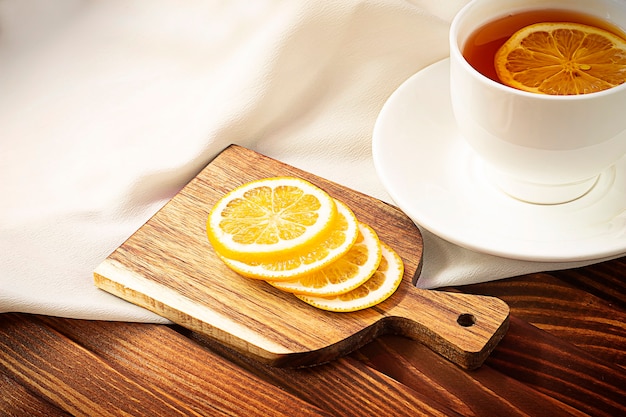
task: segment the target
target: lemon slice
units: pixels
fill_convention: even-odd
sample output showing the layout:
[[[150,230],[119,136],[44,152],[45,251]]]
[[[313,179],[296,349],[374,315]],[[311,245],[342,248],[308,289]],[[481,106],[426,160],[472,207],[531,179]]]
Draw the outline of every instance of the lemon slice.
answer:
[[[347,253],[329,265],[317,271],[304,275],[293,281],[287,281],[281,282],[267,281],[278,289],[296,294],[327,297],[348,292],[359,286],[371,277],[378,267],[382,256],[381,244],[375,231],[368,225],[359,222],[359,235],[357,240]]]
[[[304,295],[294,295],[303,301],[315,307],[325,310],[336,312],[350,312],[360,310],[371,307],[385,300],[393,294],[401,283],[404,272],[404,265],[399,255],[385,243],[381,242],[382,252],[382,258],[379,266],[370,279],[355,289],[346,293],[330,297],[316,297]]]
[[[496,53],[494,63],[499,78],[505,84],[524,91],[554,95],[572,95],[590,93],[604,90],[626,82],[626,40],[610,32],[591,26],[575,23],[538,23],[523,28],[512,35]]]
[[[273,177],[249,182],[231,191],[218,201],[212,209],[207,219],[207,234],[210,242],[220,255],[230,258],[247,261],[305,251],[319,244],[320,240],[326,236],[334,224],[337,211],[333,198],[320,188],[302,179],[293,177]]]
[[[358,222],[354,214],[349,207],[339,200],[334,200],[338,215],[329,232],[321,242],[307,250],[285,256],[271,254],[266,255],[264,259],[256,261],[244,261],[226,257],[218,253],[227,266],[245,277],[269,280],[286,281],[293,280],[302,275],[314,272],[332,263],[348,252],[356,241],[359,233]]]

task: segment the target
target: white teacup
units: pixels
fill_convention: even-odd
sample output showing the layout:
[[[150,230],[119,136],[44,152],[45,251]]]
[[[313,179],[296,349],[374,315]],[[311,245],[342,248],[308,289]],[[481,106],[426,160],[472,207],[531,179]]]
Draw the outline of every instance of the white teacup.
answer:
[[[482,75],[465,60],[462,53],[467,38],[478,28],[495,19],[511,13],[539,8],[572,10],[603,19],[622,30],[626,30],[626,3],[612,0],[474,0],[463,8],[453,20],[450,31],[451,100],[459,131],[488,167],[491,177],[505,193],[524,201],[542,204],[555,204],[573,200],[587,193],[596,183],[598,176],[626,154],[626,83],[597,93],[569,96],[553,96],[526,92],[505,86]]]

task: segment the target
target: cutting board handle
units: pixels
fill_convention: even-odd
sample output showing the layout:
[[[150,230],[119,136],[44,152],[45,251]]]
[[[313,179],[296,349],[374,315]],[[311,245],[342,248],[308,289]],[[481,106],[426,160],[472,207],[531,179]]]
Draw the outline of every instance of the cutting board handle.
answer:
[[[406,285],[400,300],[392,307],[386,307],[384,313],[391,332],[417,340],[463,368],[474,369],[481,365],[505,334],[508,328],[510,310],[508,305],[498,298],[468,294],[420,289]]]

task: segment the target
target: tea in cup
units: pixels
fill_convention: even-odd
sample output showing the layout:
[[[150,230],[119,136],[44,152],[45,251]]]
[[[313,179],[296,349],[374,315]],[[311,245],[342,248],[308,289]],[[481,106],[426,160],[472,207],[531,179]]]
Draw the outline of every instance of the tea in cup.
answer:
[[[454,17],[450,30],[450,74],[451,103],[460,134],[484,162],[489,176],[504,192],[520,200],[541,204],[554,204],[572,201],[587,193],[605,170],[609,169],[626,154],[626,49],[602,50],[584,62],[577,57],[598,47],[597,40],[614,40],[616,44],[626,45],[626,3],[606,0],[473,0]],[[567,64],[544,53],[545,48],[562,53],[559,42],[567,35],[568,46],[577,52]],[[614,53],[616,67],[605,66],[602,60],[610,53]],[[614,72],[606,80],[593,77],[602,68]]]

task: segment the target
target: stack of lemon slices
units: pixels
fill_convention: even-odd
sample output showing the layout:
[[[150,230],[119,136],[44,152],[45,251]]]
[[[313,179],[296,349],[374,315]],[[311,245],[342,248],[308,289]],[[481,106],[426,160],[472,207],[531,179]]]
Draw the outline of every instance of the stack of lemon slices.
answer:
[[[293,294],[304,302],[324,310],[344,312],[361,310],[380,303],[394,293],[401,281],[404,271],[403,262],[393,249],[381,241],[371,227],[359,221],[349,207],[343,202],[333,198],[323,190],[307,181],[294,177],[272,177],[249,182],[229,192],[214,205],[207,219],[207,236],[218,255],[229,268],[246,277],[265,281],[279,289]]]

